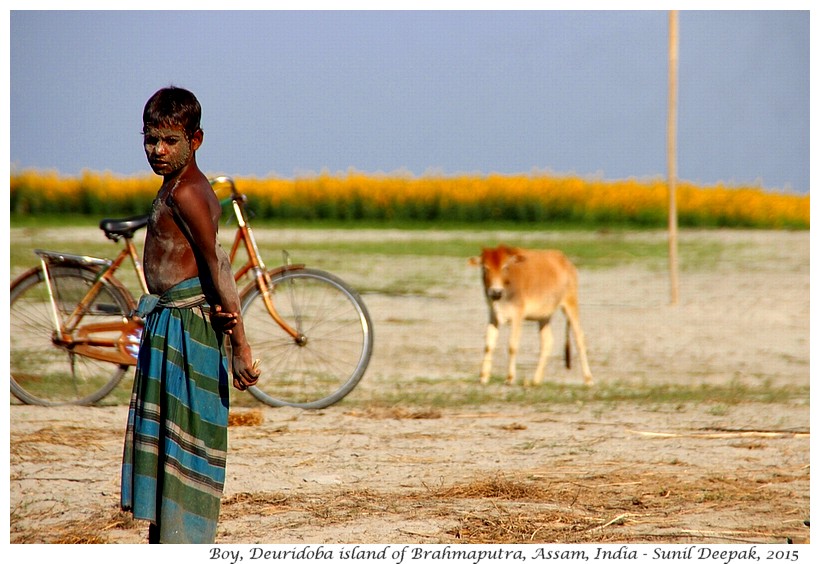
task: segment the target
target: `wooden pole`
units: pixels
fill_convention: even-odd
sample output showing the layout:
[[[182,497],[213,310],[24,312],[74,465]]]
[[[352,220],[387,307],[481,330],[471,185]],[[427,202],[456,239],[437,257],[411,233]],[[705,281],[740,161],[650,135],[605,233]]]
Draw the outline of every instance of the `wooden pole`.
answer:
[[[676,189],[677,179],[676,146],[677,124],[677,77],[678,55],[678,11],[672,10],[669,14],[669,74],[667,146],[669,208],[668,224],[669,260],[669,267],[671,292],[670,303],[675,306],[679,300],[678,259],[678,230]]]

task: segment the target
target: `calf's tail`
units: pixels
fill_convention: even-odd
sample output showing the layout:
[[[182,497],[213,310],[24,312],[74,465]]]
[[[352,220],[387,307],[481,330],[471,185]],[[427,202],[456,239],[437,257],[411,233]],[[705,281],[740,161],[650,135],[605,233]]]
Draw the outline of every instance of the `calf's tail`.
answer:
[[[566,338],[564,351],[565,355],[565,365],[567,369],[571,369],[571,353],[570,334],[570,330],[571,326],[569,321],[567,321],[566,326]]]

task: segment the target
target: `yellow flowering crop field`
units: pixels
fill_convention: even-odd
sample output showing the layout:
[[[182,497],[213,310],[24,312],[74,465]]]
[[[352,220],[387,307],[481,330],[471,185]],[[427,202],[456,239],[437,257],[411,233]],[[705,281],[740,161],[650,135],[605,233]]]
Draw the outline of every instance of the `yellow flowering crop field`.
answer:
[[[249,196],[249,205],[256,217],[291,221],[316,220],[383,222],[447,222],[464,223],[513,222],[521,224],[552,222],[564,224],[661,227],[667,224],[668,190],[664,179],[629,179],[612,181],[543,174],[499,175],[416,176],[349,172],[292,178],[234,177],[237,187]],[[93,215],[134,215],[148,212],[160,180],[154,175],[123,176],[87,171],[78,176],[62,176],[54,172],[22,171],[11,175],[10,211],[13,216],[61,213]],[[679,182],[677,189],[678,218],[680,226],[808,229],[810,225],[810,198],[808,194],[768,191],[752,186],[700,186]]]

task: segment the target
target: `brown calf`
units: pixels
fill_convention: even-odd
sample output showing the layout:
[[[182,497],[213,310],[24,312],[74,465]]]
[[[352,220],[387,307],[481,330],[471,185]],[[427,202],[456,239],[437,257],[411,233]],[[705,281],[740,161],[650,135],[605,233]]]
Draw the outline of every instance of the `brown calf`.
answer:
[[[507,384],[513,384],[516,378],[516,358],[524,319],[539,322],[540,344],[540,355],[532,382],[537,385],[542,381],[548,357],[552,347],[553,337],[549,323],[554,312],[560,307],[567,321],[566,363],[570,367],[569,332],[571,327],[579,353],[585,383],[590,386],[593,382],[587,359],[584,335],[579,320],[577,270],[564,254],[556,250],[529,250],[501,245],[492,249],[483,249],[480,257],[473,257],[468,261],[472,265],[482,265],[482,276],[490,317],[486,332],[484,356],[480,374],[481,383],[488,383],[492,364],[492,356],[497,340],[500,325],[510,322],[509,353]]]

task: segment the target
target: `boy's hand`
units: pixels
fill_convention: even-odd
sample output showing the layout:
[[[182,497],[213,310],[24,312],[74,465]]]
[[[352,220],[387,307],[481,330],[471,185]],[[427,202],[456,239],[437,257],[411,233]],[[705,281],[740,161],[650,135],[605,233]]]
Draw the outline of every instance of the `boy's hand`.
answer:
[[[250,360],[249,349],[245,348],[234,353],[232,363],[233,384],[235,388],[241,391],[245,391],[249,387],[255,385],[258,381],[261,372],[258,367],[258,359],[251,366]]]
[[[223,312],[221,306],[217,304],[212,307],[210,316],[211,322],[215,329],[226,335],[231,335],[233,327],[237,326],[238,320],[238,313],[234,312]]]

